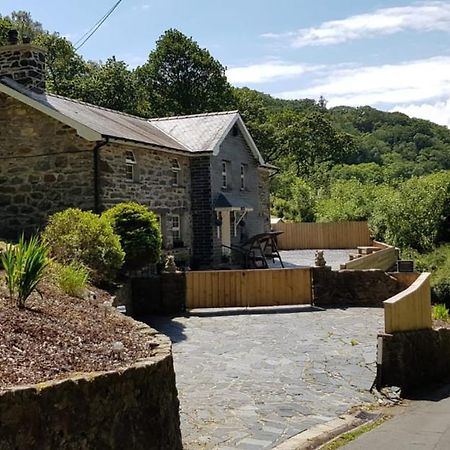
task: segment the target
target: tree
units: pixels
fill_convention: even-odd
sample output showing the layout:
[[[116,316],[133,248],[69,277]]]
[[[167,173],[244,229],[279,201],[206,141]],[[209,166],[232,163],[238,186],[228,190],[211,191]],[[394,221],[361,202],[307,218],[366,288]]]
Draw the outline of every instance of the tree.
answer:
[[[92,62],[88,63],[87,68],[87,76],[82,79],[80,87],[79,98],[84,101],[100,106],[132,114],[138,114],[138,107],[137,109],[139,91],[135,74],[127,69],[127,64],[123,61],[118,61],[113,57],[107,60],[104,64]]]
[[[331,161],[335,163],[344,162],[347,157],[353,152],[353,139],[349,134],[340,132],[333,127],[330,121],[326,118],[325,114],[314,112],[306,114],[301,114],[290,111],[285,111],[272,117],[271,121],[273,125],[277,130],[277,145],[273,150],[277,153],[278,157],[285,157],[295,165],[297,176],[310,174],[316,164],[327,161]]]
[[[227,81],[225,74],[225,69],[218,61],[214,59],[206,49],[201,49],[195,41],[174,29],[170,29],[161,36],[157,42],[156,49],[149,54],[148,62],[136,70],[139,79],[145,88],[144,98],[140,109],[148,110],[156,116],[178,115],[220,111],[231,107],[233,103],[231,88]]]
[[[81,94],[81,83],[82,79],[88,76],[88,68],[84,60],[76,52],[72,44],[66,39],[60,36],[56,33],[51,34],[47,33],[39,34],[33,42],[47,50],[46,63],[46,77],[47,91],[72,98],[80,98]]]
[[[7,43],[7,37],[8,31],[14,28],[13,24],[12,23],[8,18],[4,18],[0,16],[0,45],[6,45]]]
[[[19,33],[19,39],[23,39],[25,36],[33,40],[39,35],[44,33],[45,31],[41,23],[33,20],[30,13],[26,11],[18,10],[20,11],[13,11],[10,16],[6,16],[5,19],[9,20],[13,25],[13,26]]]

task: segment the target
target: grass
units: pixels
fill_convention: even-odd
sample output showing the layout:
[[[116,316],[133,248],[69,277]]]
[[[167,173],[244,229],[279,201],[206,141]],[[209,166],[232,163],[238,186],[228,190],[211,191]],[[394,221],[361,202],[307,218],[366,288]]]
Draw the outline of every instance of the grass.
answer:
[[[335,450],[342,447],[355,440],[360,436],[365,433],[370,431],[377,427],[386,421],[390,417],[384,416],[374,421],[356,428],[352,431],[345,433],[328,443],[321,447],[320,446],[320,450]]]
[[[447,321],[449,320],[449,311],[447,307],[443,304],[437,304],[432,306],[432,316],[434,320],[438,320]]]
[[[89,271],[82,265],[73,263],[69,265],[56,265],[55,269],[56,275],[56,282],[63,292],[73,297],[81,297],[89,281]]]

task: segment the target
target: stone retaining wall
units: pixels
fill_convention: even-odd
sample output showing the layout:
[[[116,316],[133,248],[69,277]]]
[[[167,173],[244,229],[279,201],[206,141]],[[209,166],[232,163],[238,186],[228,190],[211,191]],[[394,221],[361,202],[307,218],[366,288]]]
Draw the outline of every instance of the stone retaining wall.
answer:
[[[394,276],[383,271],[374,269],[366,270],[349,270],[333,271],[328,268],[313,268],[313,304],[317,306],[370,306],[383,307],[383,301],[395,295],[404,289],[404,285],[397,280]]]
[[[142,338],[158,343],[153,355],[121,370],[82,374],[78,374],[67,379],[42,383],[30,386],[19,386],[0,392],[0,449],[5,450],[54,449],[86,450],[97,449],[128,449],[139,450],[158,449],[177,450],[182,448],[179,419],[179,404],[177,395],[170,340],[142,324]]]
[[[392,334],[380,334],[378,338],[377,378],[376,383],[378,389],[387,386],[399,386],[404,394],[415,388],[422,387],[427,384],[447,379],[450,375],[450,329],[426,329],[414,331],[399,332]]]

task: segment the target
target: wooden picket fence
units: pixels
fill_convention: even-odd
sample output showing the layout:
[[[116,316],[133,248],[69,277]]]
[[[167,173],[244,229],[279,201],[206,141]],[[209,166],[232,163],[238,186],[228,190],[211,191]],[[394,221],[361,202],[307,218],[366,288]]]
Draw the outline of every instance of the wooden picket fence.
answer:
[[[370,246],[372,243],[367,222],[348,222],[326,223],[303,223],[278,223],[271,226],[276,231],[284,231],[277,239],[279,249],[283,250],[304,249],[353,249],[359,246]]]
[[[312,299],[312,283],[311,278],[312,274],[310,268],[290,268],[286,269],[244,270],[202,271],[186,272],[186,309],[203,308],[267,306],[287,305],[310,304]]]
[[[430,273],[422,273],[408,288],[384,302],[385,332],[389,333],[431,328],[432,324],[431,294],[430,283]]]

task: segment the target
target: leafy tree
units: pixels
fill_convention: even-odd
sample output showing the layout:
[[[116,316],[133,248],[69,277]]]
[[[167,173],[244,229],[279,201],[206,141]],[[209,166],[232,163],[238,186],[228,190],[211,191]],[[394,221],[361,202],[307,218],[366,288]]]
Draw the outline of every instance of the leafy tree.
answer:
[[[205,49],[200,48],[197,42],[174,29],[170,29],[161,36],[157,42],[156,49],[150,53],[147,63],[137,69],[137,75],[144,87],[145,91],[141,109],[150,111],[152,115],[161,116],[190,114],[219,111],[229,108],[233,103],[232,92],[225,75],[225,68]]]
[[[72,98],[79,98],[82,96],[81,83],[83,79],[89,76],[88,72],[88,68],[82,57],[77,54],[72,44],[66,39],[60,36],[56,33],[51,34],[47,33],[39,34],[33,42],[47,50],[46,64],[47,76],[47,91]]]
[[[271,117],[272,124],[277,130],[277,146],[273,152],[278,152],[278,156],[287,157],[295,166],[297,175],[305,175],[310,174],[316,164],[326,161],[339,162],[343,162],[353,152],[353,140],[349,134],[340,132],[335,129],[323,113],[309,113],[305,115],[290,111],[285,111]]]
[[[8,18],[4,18],[0,16],[0,45],[6,45],[7,43],[7,37],[8,31],[14,28],[13,24],[12,23]]]
[[[137,108],[139,89],[134,73],[128,70],[127,65],[124,61],[118,61],[113,57],[107,60],[104,64],[100,63],[90,62],[87,66],[87,74],[80,80],[80,87],[79,98],[84,101],[100,106],[128,113],[135,114],[138,112]]]

